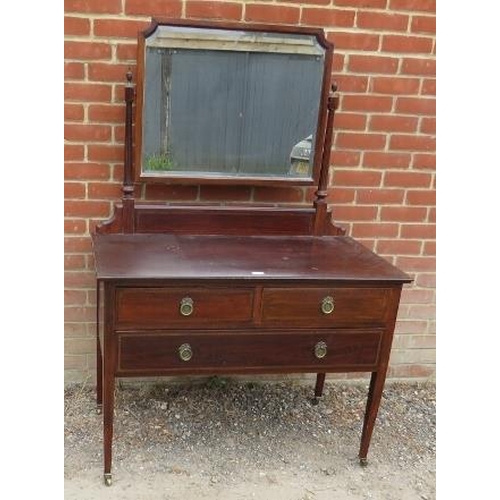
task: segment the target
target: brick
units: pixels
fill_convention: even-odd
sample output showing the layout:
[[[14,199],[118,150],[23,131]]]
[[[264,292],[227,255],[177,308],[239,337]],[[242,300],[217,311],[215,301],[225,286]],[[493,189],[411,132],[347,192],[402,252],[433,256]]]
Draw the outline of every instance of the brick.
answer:
[[[370,223],[354,223],[352,226],[351,236],[358,238],[367,238],[371,237],[376,238],[393,238],[397,237],[399,229],[399,224],[395,223],[381,222],[374,222]]]
[[[83,160],[84,156],[84,146],[80,145],[71,145],[65,144],[64,147],[64,160],[67,161],[79,161]]]
[[[64,247],[65,253],[88,253],[92,251],[92,247],[90,238],[88,236],[82,237],[73,236],[69,236],[64,238]]]
[[[333,178],[334,178],[333,185],[338,186],[346,186],[353,187],[357,186],[366,187],[376,187],[380,185],[382,174],[383,173],[375,171],[357,170],[356,171],[350,170],[335,170]]]
[[[411,239],[415,238],[420,239],[436,239],[436,228],[435,224],[403,224],[401,227],[401,237]]]
[[[65,121],[77,121],[81,122],[84,118],[84,110],[83,105],[79,104],[64,104],[64,117]]]
[[[391,111],[393,99],[389,96],[351,95],[343,95],[340,100],[340,106],[343,111],[352,111],[375,112],[387,112]]]
[[[378,206],[355,206],[341,205],[335,207],[335,218],[341,221],[372,221],[376,219],[378,210]]]
[[[251,188],[247,186],[224,186],[209,185],[205,186],[200,186],[200,200],[205,201],[228,201],[226,202],[235,201],[250,201],[251,193]]]
[[[402,295],[401,299],[401,303],[406,304],[435,304],[435,290],[431,289],[421,289],[411,288],[409,289],[404,289]]]
[[[385,52],[404,53],[416,53],[429,54],[432,52],[433,44],[432,38],[425,37],[398,35],[392,35],[383,35],[382,40],[381,50]]]
[[[181,17],[182,11],[182,2],[179,0],[126,0],[125,5],[125,14],[140,15],[164,17]]]
[[[88,13],[94,14],[97,13],[111,13],[115,14],[121,12],[121,0],[108,0],[104,1],[100,0],[65,0],[64,7],[65,12]]]
[[[340,75],[335,75],[335,80],[341,93],[344,88],[349,94],[356,93],[366,93],[368,89],[368,77],[364,76]]]
[[[436,158],[435,154],[417,153],[413,155],[412,168],[419,169],[430,169],[435,170],[436,166]]]
[[[435,365],[422,365],[412,364],[410,365],[406,364],[396,365],[397,366],[390,365],[388,371],[388,377],[397,379],[402,378],[415,378],[426,379],[430,378],[435,375]]]
[[[101,162],[106,161],[115,162],[119,162],[123,161],[124,154],[124,150],[123,145],[94,145],[90,144],[92,145],[88,145],[88,160],[92,162]]]
[[[406,201],[408,205],[417,205],[436,206],[436,190],[407,190]]]
[[[111,127],[106,125],[66,124],[64,128],[64,138],[69,141],[76,142],[86,142],[90,141],[101,142],[109,141],[111,138]]]
[[[436,254],[436,242],[434,241],[426,241],[425,243],[424,241],[423,255],[430,255],[435,256]]]
[[[343,71],[344,69],[344,64],[346,57],[342,54],[334,51],[332,67],[332,71],[337,74]]]
[[[373,34],[357,32],[327,32],[327,39],[334,44],[336,50],[344,50],[348,51],[353,50],[377,51],[379,47],[380,36],[377,34]]]
[[[410,207],[402,206],[400,207],[382,207],[381,210],[380,219],[384,221],[416,222],[424,222],[427,214],[425,207]]]
[[[83,162],[79,162],[75,163],[65,163],[65,179],[70,180],[108,180],[110,176],[110,169],[109,165],[101,163]]]
[[[64,87],[65,101],[75,101],[79,102],[83,101],[88,102],[109,102],[111,98],[111,86],[102,84],[76,83],[65,83]]]
[[[432,180],[432,176],[430,173],[418,172],[408,172],[386,171],[384,177],[384,186],[389,187],[403,187],[407,188],[412,187],[429,188]]]
[[[432,349],[436,348],[436,335],[415,335],[410,337],[410,342],[408,347],[412,349]]]
[[[395,134],[390,137],[389,148],[393,150],[426,151],[436,151],[436,139],[433,137],[425,135],[426,136],[408,135],[397,135]]]
[[[354,189],[334,187],[328,191],[330,192],[327,197],[327,202],[335,204],[350,203],[354,202],[356,190]],[[317,190],[314,187],[313,191]]]
[[[90,34],[90,23],[89,19],[84,18],[76,17],[65,16],[64,21],[64,33],[67,35],[71,35],[82,36]]]
[[[417,241],[409,240],[378,240],[376,248],[377,252],[382,255],[419,255],[421,248],[421,242]]]
[[[423,16],[413,15],[410,30],[412,32],[418,33],[419,32],[423,33],[436,34],[436,16]]]
[[[398,94],[417,94],[420,87],[420,79],[414,78],[392,77],[373,77],[370,86],[372,92],[376,93],[389,94],[393,95]]]
[[[143,21],[115,19],[95,19],[93,32],[95,36],[100,36],[118,38],[130,38],[137,39],[139,32],[145,30],[150,25],[150,21]]]
[[[335,139],[335,144],[337,148],[346,149],[376,150],[384,149],[386,144],[386,135],[382,134],[372,134],[348,132],[337,132]]]
[[[245,11],[245,21],[262,22],[277,22],[283,24],[295,24],[299,22],[300,12],[300,8],[293,6],[287,6],[263,4],[247,4]]]
[[[372,131],[403,132],[415,132],[417,129],[418,121],[418,117],[409,116],[387,115],[372,115],[369,124],[369,129]]]
[[[420,320],[416,320],[410,319],[412,320],[398,320],[396,324],[395,332],[397,335],[402,334],[422,334],[426,331],[427,325],[427,321]]]
[[[398,10],[419,11],[436,12],[436,0],[389,0],[389,8],[392,10]]]
[[[434,272],[436,269],[436,259],[431,256],[398,256],[396,260],[397,265],[403,269],[408,272]]]
[[[402,189],[382,189],[379,188],[375,189],[357,189],[356,202],[360,204],[378,204],[382,205],[391,204],[402,204],[405,191]]]
[[[82,219],[66,219],[64,222],[64,230],[65,234],[82,234],[86,232],[87,226],[86,221]]]
[[[345,113],[339,112],[335,114],[335,119],[334,124],[336,130],[344,129],[345,130],[365,130],[367,120],[366,115],[357,113]]]
[[[396,100],[395,110],[399,113],[407,114],[424,115],[428,115],[435,116],[436,112],[436,102],[434,98],[416,97],[398,97]]]
[[[148,184],[146,187],[146,199],[151,200],[159,200],[166,201],[164,200],[181,201],[191,201],[197,199],[199,190],[198,186],[167,185],[156,184]]]
[[[360,164],[361,155],[359,152],[347,151],[342,151],[334,150],[331,154],[330,161],[332,165],[337,166],[343,166],[347,167],[354,166],[359,166]]]
[[[387,0],[335,0],[335,5],[338,6],[361,8],[374,8],[381,9],[386,8]]]
[[[109,213],[110,205],[108,202],[102,201],[65,201],[65,210],[64,215],[71,217],[87,217],[104,216]]]
[[[238,3],[234,3],[230,2],[226,3],[206,1],[190,1],[186,3],[186,17],[191,18],[216,19],[235,20],[240,20],[242,16],[242,5]]]
[[[64,187],[64,195],[65,199],[81,199],[85,198],[86,191],[84,183],[77,183],[65,182]]]
[[[331,1],[332,0],[309,0],[311,1],[307,2],[308,4],[321,5],[330,5]],[[297,3],[302,4],[307,3],[303,1],[305,0],[283,0],[287,3]]]
[[[378,12],[360,11],[357,13],[356,24],[358,28],[371,29],[381,31],[407,31],[409,16],[395,13],[387,12],[382,13]]]
[[[66,271],[64,275],[64,283],[66,289],[75,288],[79,289],[82,288],[94,288],[96,284],[95,280],[95,276],[93,271]],[[65,321],[78,321],[78,318],[71,318],[67,317]]]
[[[354,27],[355,11],[353,10],[342,10],[331,8],[311,8],[303,6],[302,10],[301,23],[306,25],[326,27]]]
[[[71,370],[76,370],[81,371],[86,368],[86,360],[85,356],[81,355],[64,355],[64,368],[66,371]]]
[[[82,270],[85,266],[85,256],[80,254],[70,254],[64,256],[64,268],[67,270]],[[66,299],[64,304],[67,304]]]
[[[433,76],[436,74],[436,60],[429,58],[404,58],[402,62],[401,69],[402,74]]]
[[[116,105],[94,104],[90,104],[88,110],[88,117],[89,121],[93,122],[112,123],[118,123],[122,124],[125,119],[125,105]]]
[[[363,166],[374,168],[384,168],[382,169],[391,168],[405,168],[409,166],[411,158],[411,154],[407,153],[378,152],[377,152],[367,151],[363,153]]]
[[[435,305],[422,304],[420,305],[412,305],[410,309],[410,315],[416,319],[426,319],[433,320],[436,316],[436,309]]]
[[[118,43],[116,49],[116,55],[118,60],[123,61],[133,61],[135,65],[137,58],[137,44],[130,44]]]
[[[436,79],[427,79],[423,81],[422,86],[422,94],[427,95],[436,95]]]
[[[133,79],[137,78],[135,66],[128,64],[101,63],[97,62],[88,63],[88,76],[89,80],[99,82],[117,82],[123,84],[126,80],[126,75],[129,70],[132,71]]]
[[[416,286],[427,288],[436,288],[436,274],[434,273],[420,273],[416,276],[415,285]]]
[[[64,349],[66,355],[75,354],[83,354],[92,352],[95,350],[96,340],[92,338],[84,338],[80,339],[66,339],[64,343],[65,345]],[[65,310],[65,317],[66,321],[71,321],[69,317],[79,315],[86,318],[86,321],[90,321],[95,320],[95,315],[92,314],[92,308],[83,308],[79,311],[73,310],[79,308],[67,307]],[[67,315],[69,319],[66,319]]]
[[[64,62],[64,76],[65,80],[81,80],[85,77],[84,68],[84,64],[77,62]]]
[[[397,71],[399,62],[398,58],[361,55],[349,55],[348,63],[348,67],[351,72],[372,73],[384,73],[393,74]]]
[[[122,195],[122,185],[117,183],[92,182],[88,184],[88,199],[108,199],[115,200],[119,199]]]
[[[436,133],[436,119],[433,117],[425,117],[421,119],[421,122],[419,131],[422,133],[431,135],[435,135]]]
[[[64,45],[64,56],[66,59],[87,60],[109,60],[111,57],[111,46],[107,43],[94,42],[66,41]]]
[[[282,202],[284,203],[303,202],[305,194],[303,189],[294,187],[254,187],[254,201],[259,202]]]

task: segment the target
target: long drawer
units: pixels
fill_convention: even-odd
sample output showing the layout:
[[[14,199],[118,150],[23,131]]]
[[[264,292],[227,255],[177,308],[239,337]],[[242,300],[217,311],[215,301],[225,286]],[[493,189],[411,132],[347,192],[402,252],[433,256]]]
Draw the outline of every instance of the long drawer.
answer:
[[[310,369],[312,372],[330,369],[365,370],[374,369],[377,365],[383,330],[344,329],[332,332],[315,331],[309,332],[297,331],[277,331],[252,333],[235,331],[197,332],[169,332],[156,333],[140,332],[120,333],[118,337],[118,370],[121,374],[185,372],[199,373],[206,371],[214,373],[228,371],[239,372],[272,369],[303,371]]]
[[[388,290],[384,288],[344,287],[326,287],[284,288],[273,287],[263,289],[262,302],[262,324],[274,326],[285,324],[300,326],[322,327],[353,326],[384,324],[387,320],[389,305],[389,297]]]
[[[251,322],[252,318],[254,289],[250,288],[221,288],[213,287],[209,288],[199,287],[174,288],[166,287],[130,287],[116,289],[116,313],[115,324],[117,329],[180,328],[207,327],[211,328],[233,325],[242,325]]]

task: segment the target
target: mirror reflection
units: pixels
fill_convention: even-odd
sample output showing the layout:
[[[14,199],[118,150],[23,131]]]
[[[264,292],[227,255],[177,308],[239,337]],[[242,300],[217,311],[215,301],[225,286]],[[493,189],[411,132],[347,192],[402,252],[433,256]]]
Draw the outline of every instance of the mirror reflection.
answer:
[[[146,41],[145,54],[142,153],[142,172],[157,176],[193,176],[311,178],[315,159],[314,145],[318,120],[324,63],[324,50],[313,36],[164,26],[160,26]]]

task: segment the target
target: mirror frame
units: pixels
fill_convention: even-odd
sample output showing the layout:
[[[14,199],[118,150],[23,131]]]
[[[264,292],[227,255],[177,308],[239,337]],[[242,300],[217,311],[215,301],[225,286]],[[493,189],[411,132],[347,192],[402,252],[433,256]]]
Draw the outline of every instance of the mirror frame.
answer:
[[[177,20],[158,18],[153,18],[149,27],[138,34],[137,79],[135,116],[134,178],[136,182],[176,184],[190,184],[247,185],[251,186],[260,185],[280,186],[287,185],[304,185],[311,186],[318,185],[321,171],[321,162],[324,147],[327,111],[327,103],[330,86],[333,54],[333,45],[326,38],[323,29],[299,26],[240,23],[232,23],[211,21]],[[186,175],[156,175],[152,172],[142,170],[143,111],[145,98],[144,93],[146,42],[147,38],[153,34],[159,26],[171,26],[195,28],[240,31],[267,32],[275,34],[307,35],[314,37],[319,45],[325,49],[324,62],[318,114],[314,151],[314,160],[311,176],[303,179],[299,177],[288,178],[284,176],[262,176],[254,175],[242,176],[220,175],[203,175],[203,172],[186,172]]]

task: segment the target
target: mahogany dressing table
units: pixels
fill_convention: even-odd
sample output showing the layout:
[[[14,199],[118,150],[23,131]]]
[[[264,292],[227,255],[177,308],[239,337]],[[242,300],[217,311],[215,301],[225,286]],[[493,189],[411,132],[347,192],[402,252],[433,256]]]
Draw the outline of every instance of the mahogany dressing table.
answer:
[[[115,379],[119,377],[213,374],[317,373],[314,399],[321,398],[326,372],[371,372],[371,376],[358,459],[365,464],[385,380],[402,285],[411,281],[408,276],[349,237],[333,223],[326,201],[334,116],[339,97],[329,92],[333,48],[318,28],[157,20],[139,36],[137,88],[135,92],[130,72],[125,90],[126,118],[123,196],[111,219],[99,225],[92,236],[97,280],[97,404],[102,409],[104,425],[104,481],[111,485],[112,446]],[[315,199],[311,206],[237,204],[186,205],[139,202],[134,199],[134,185],[145,182],[261,186],[315,186]],[[132,104],[136,97],[135,142],[132,132]]]

